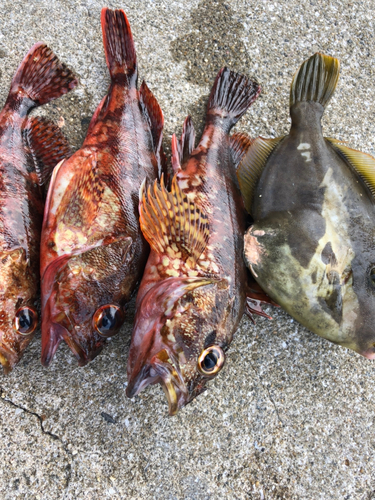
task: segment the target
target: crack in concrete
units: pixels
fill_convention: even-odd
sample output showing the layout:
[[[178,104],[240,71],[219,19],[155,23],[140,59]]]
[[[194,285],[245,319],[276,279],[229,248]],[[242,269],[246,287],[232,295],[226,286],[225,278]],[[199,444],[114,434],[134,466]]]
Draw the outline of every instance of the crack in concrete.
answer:
[[[26,413],[33,416],[37,418],[40,424],[40,428],[43,434],[48,436],[54,440],[60,442],[64,451],[69,458],[70,456],[70,461],[68,461],[67,475],[64,498],[69,487],[72,476],[72,464],[74,460],[72,454],[67,447],[61,438],[57,435],[49,431],[44,428],[43,420],[42,416],[37,413],[26,408],[16,403],[11,400],[6,398],[6,393],[0,385],[0,400],[5,402],[16,408],[20,409]]]
[[[285,426],[285,425],[283,421],[280,416],[278,409],[275,402],[267,385],[265,385],[265,387],[269,396],[269,398],[271,401],[275,409],[278,419],[282,425],[284,428]]]

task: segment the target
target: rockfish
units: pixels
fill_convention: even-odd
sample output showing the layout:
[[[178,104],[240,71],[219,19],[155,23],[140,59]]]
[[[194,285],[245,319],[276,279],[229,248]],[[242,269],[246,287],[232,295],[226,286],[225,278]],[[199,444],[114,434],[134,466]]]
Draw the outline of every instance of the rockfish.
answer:
[[[256,83],[225,68],[218,73],[209,99],[204,132],[198,145],[194,150],[195,132],[189,116],[185,122],[181,139],[172,138],[172,162],[175,174],[169,193],[164,185],[142,186],[140,201],[140,214],[141,228],[151,247],[151,251],[137,297],[137,309],[128,362],[128,380],[127,395],[132,398],[149,384],[162,383],[169,403],[169,414],[173,414],[203,391],[207,381],[216,376],[224,365],[226,351],[247,305],[247,271],[242,257],[246,215],[236,181],[235,166],[251,141],[239,134],[230,137],[228,133],[258,96],[261,87]]]
[[[33,337],[38,323],[38,302],[40,292],[39,265],[39,250],[46,186],[55,165],[65,157],[70,156],[70,149],[65,139],[56,125],[40,117],[27,117],[31,110],[65,94],[76,86],[77,82],[71,71],[62,63],[44,43],[38,43],[32,47],[23,60],[12,81],[10,91],[3,109],[0,114],[0,318],[0,361],[6,374],[18,363],[25,349]]]
[[[256,138],[241,162],[238,171],[239,181],[247,208],[255,222],[245,235],[245,258],[255,278],[265,292],[297,320],[311,331],[333,342],[354,350],[372,360],[375,355],[375,160],[370,155],[353,150],[335,139],[323,137],[321,119],[326,105],[335,90],[339,75],[339,63],[337,59],[317,53],[303,63],[292,82],[290,97],[291,130],[288,136],[274,139]]]
[[[93,359],[101,350],[107,338],[116,335],[124,321],[125,307],[141,277],[149,250],[140,230],[138,216],[138,193],[143,179],[154,180],[160,174],[163,156],[161,147],[163,123],[163,115],[155,98],[144,81],[138,92],[136,54],[129,23],[123,11],[104,8],[101,17],[105,54],[111,78],[108,94],[104,97],[92,118],[83,146],[68,160],[64,161],[55,169],[48,193],[43,224],[41,247],[42,307],[42,364],[49,365],[62,338],[67,343],[81,366]]]

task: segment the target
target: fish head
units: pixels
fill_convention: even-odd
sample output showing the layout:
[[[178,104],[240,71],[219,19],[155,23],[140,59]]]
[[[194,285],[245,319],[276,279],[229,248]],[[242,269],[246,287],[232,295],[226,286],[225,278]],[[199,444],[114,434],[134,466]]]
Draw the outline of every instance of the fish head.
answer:
[[[179,409],[191,401],[199,394],[205,390],[206,383],[219,373],[225,362],[225,351],[230,342],[226,321],[232,305],[227,293],[228,285],[227,280],[217,280],[210,278],[185,278],[181,277],[164,279],[151,287],[143,297],[137,310],[128,362],[128,377],[127,396],[133,397],[150,384],[161,383],[168,401],[170,415],[176,414]]]
[[[35,303],[38,292],[39,284],[38,275],[29,265],[24,248],[16,248],[12,250],[0,252],[0,362],[3,367],[4,372],[7,373],[18,363],[25,349],[33,337],[38,324],[38,313]]]
[[[67,343],[81,366],[95,358],[108,338],[118,333],[124,321],[124,301],[128,300],[136,279],[131,275],[138,271],[128,264],[132,261],[130,249],[132,238],[124,237],[110,243],[98,245],[83,252],[62,256],[52,261],[46,269],[42,279],[42,363],[46,366],[50,363],[61,340]]]
[[[372,243],[375,237],[375,232],[366,229],[366,235],[358,229],[355,237],[351,238],[336,221],[336,226],[327,219],[317,238],[312,231],[320,225],[318,218],[312,220],[313,215],[309,215],[309,224],[302,225],[295,214],[291,217],[272,214],[272,220],[265,220],[249,228],[245,235],[245,260],[252,273],[264,291],[293,317],[312,332],[332,342],[353,350],[370,359],[375,359],[375,250]]]

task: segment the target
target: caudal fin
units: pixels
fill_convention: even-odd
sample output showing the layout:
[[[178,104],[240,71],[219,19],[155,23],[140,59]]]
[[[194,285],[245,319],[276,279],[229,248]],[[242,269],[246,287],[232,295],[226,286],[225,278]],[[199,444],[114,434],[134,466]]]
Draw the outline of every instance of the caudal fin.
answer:
[[[291,84],[290,99],[290,108],[296,103],[303,101],[310,101],[319,102],[324,108],[336,89],[339,76],[340,65],[338,59],[323,54],[317,53],[303,63],[295,75]]]
[[[10,94],[20,93],[28,97],[38,105],[44,104],[65,94],[74,88],[78,83],[76,77],[67,66],[59,61],[57,57],[47,45],[39,42],[32,47],[23,60],[12,80]]]
[[[224,118],[227,122],[230,129],[239,120],[258,96],[261,90],[260,85],[256,82],[249,79],[245,76],[234,72],[224,67],[219,72],[215,80],[209,99],[207,110],[208,114],[215,114]]]
[[[123,10],[112,10],[108,8],[103,8],[101,14],[101,20],[103,36],[103,41],[107,64],[111,77],[112,81],[127,81],[136,84],[137,70],[136,55],[133,38],[129,22]]]

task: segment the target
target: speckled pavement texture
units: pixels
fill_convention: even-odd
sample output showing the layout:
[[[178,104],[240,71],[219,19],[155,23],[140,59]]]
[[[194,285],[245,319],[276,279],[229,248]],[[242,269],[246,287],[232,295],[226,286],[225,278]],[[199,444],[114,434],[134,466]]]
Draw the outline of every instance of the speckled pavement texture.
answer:
[[[282,311],[270,308],[274,321],[258,320],[256,327],[244,318],[229,351],[227,364],[220,376],[209,385],[209,390],[173,418],[168,417],[166,400],[160,386],[153,386],[131,401],[125,397],[127,357],[134,311],[131,307],[124,329],[92,364],[80,369],[65,345],[61,347],[49,370],[40,365],[40,338],[36,338],[11,376],[0,375],[0,500],[146,499],[307,499],[375,499],[375,459],[374,406],[375,364],[309,333]],[[213,77],[223,63],[257,78],[263,86],[263,93],[237,128],[256,136],[276,136],[287,132],[290,79],[302,61],[318,50],[340,58],[342,67],[338,88],[324,115],[324,134],[347,140],[355,148],[375,154],[375,77],[374,1],[283,1],[217,0],[132,0],[108,2],[109,7],[122,7],[127,12],[135,39],[140,73],[159,100],[165,115],[165,148],[169,152],[172,132],[180,132],[184,117],[191,112],[198,128],[202,126],[203,109]],[[43,39],[79,75],[80,85],[73,93],[37,111],[58,121],[75,149],[81,145],[90,117],[107,89],[109,79],[103,54],[100,24],[101,1],[95,0],[2,0],[0,12],[0,105],[4,103],[13,73],[30,46]]]

